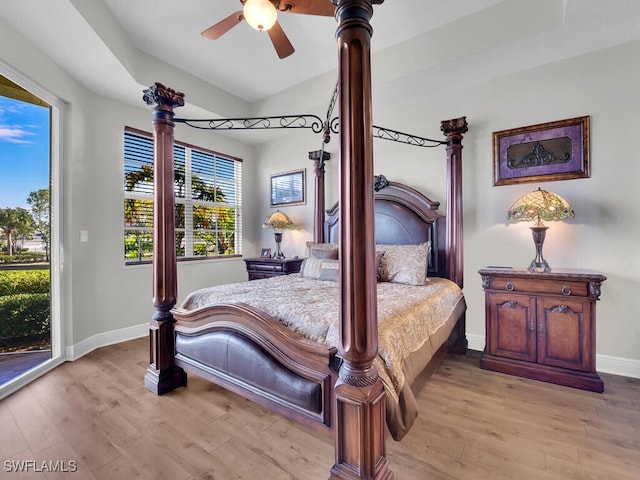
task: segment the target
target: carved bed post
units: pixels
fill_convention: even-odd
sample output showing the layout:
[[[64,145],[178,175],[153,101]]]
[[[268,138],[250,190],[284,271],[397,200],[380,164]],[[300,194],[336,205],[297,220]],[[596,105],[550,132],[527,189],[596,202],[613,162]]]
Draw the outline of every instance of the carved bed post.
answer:
[[[155,312],[150,323],[150,364],[144,378],[145,387],[159,395],[186,384],[186,373],[174,364],[174,320],[171,310],[175,306],[177,295],[177,283],[175,241],[175,213],[173,157],[174,137],[174,107],[184,105],[184,95],[157,83],[144,91],[143,99],[146,103],[154,106],[153,116],[154,164],[154,225],[153,248],[153,303]]]
[[[464,267],[463,240],[462,165],[462,144],[463,134],[468,131],[466,116],[454,119],[441,121],[441,130],[447,138],[447,186],[446,245],[447,255],[446,276],[463,289]],[[466,353],[468,343],[466,337],[466,323],[463,315],[457,325],[458,335],[455,345],[451,348],[453,352],[462,354]]]
[[[320,150],[309,152],[308,158],[314,161],[315,197],[314,195],[314,242],[320,243],[324,242],[325,199],[325,162],[330,159],[330,153]]]
[[[340,298],[340,350],[344,360],[335,389],[336,398],[335,463],[331,470],[331,479],[393,479],[386,455],[385,398],[384,388],[373,364],[378,348],[373,181],[373,144],[372,131],[370,46],[372,30],[369,20],[373,13],[372,4],[380,4],[384,0],[332,0],[336,4],[340,109],[340,219],[339,242],[341,265]]]
[[[463,288],[463,263],[462,196],[462,134],[469,130],[465,117],[441,121],[441,131],[447,136],[447,195],[446,238],[447,262],[446,269],[447,277]]]

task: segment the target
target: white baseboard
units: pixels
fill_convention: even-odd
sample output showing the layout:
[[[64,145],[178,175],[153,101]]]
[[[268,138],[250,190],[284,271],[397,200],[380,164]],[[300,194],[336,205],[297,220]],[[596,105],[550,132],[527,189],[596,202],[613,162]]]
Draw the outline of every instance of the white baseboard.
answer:
[[[97,348],[146,336],[149,331],[149,322],[125,328],[97,334],[65,349],[65,358],[58,357],[42,364],[10,384],[4,385],[0,392],[0,400],[12,393],[52,368],[60,364],[65,360],[75,360],[89,353]],[[640,378],[640,360],[602,355],[596,355],[596,368],[598,372],[606,373],[634,378]],[[485,339],[483,335],[467,334],[468,346],[470,350],[484,351]]]
[[[93,336],[76,344],[66,348],[66,360],[75,360],[98,348],[146,336],[149,330],[149,324],[147,322],[142,324],[102,333]],[[613,374],[633,378],[640,378],[640,360],[609,356],[607,355],[596,355],[596,368],[598,372]],[[485,339],[483,335],[479,335],[467,334],[468,346],[470,350],[484,351]]]
[[[66,360],[75,360],[89,353],[97,348],[138,338],[148,335],[149,329],[149,322],[133,326],[101,333],[92,336],[74,345],[66,347],[65,352]]]
[[[468,348],[472,350],[480,351],[480,352],[484,351],[485,343],[485,338],[483,335],[479,335],[467,334]]]
[[[605,373],[634,378],[640,378],[640,360],[596,354],[596,368],[597,372]],[[468,348],[472,350],[483,351],[485,346],[485,337],[482,335],[467,334]]]
[[[634,378],[640,378],[640,360],[609,356],[607,355],[596,355],[596,370],[599,372],[612,374]]]

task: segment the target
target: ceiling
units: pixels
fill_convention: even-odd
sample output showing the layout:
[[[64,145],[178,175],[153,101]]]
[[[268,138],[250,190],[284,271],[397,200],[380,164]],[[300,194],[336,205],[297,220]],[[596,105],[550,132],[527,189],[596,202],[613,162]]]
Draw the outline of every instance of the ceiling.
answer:
[[[335,18],[279,13],[279,21],[297,51],[289,57],[280,61],[265,33],[256,31],[243,21],[215,42],[202,37],[200,32],[242,7],[237,0],[32,0],[1,0],[0,17],[90,90],[140,106],[140,87],[159,81],[186,92],[205,92],[199,105],[214,114],[226,116],[245,115],[269,103],[269,99],[278,98],[281,105],[289,98],[304,103],[305,93],[314,82],[335,83],[336,57]],[[433,78],[457,71],[471,72],[465,80],[488,78],[640,39],[640,3],[636,0],[428,0],[386,0],[383,4],[374,6],[372,56],[375,85],[384,86],[401,80]],[[314,99],[313,105],[327,102]]]

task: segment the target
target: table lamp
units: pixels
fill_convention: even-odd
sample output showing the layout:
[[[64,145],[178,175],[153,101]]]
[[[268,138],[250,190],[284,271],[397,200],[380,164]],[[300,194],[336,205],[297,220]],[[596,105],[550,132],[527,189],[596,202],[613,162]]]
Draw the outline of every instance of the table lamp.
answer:
[[[263,225],[263,228],[269,228],[273,229],[275,233],[276,251],[271,257],[275,259],[285,259],[285,257],[281,250],[280,246],[282,238],[282,230],[295,228],[295,226],[288,216],[279,210],[277,210],[268,216]]]
[[[552,270],[543,258],[542,251],[543,244],[548,227],[541,222],[543,221],[562,220],[574,217],[574,211],[567,201],[563,198],[553,193],[537,188],[539,189],[525,195],[516,201],[508,211],[507,216],[510,221],[533,221],[537,222],[529,228],[532,230],[534,242],[536,249],[536,256],[528,268],[529,271],[541,271],[548,272]]]

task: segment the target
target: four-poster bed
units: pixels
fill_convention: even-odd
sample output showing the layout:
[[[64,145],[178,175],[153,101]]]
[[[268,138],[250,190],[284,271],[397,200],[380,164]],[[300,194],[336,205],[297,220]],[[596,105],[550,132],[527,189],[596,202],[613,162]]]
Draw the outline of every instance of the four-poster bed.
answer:
[[[184,95],[158,84],[145,91],[145,101],[154,106],[154,223],[153,282],[154,316],[150,323],[150,364],[145,377],[145,387],[159,395],[186,384],[186,368],[220,385],[305,424],[335,436],[336,460],[330,478],[394,478],[386,458],[385,391],[381,373],[374,366],[379,351],[377,277],[379,264],[376,243],[413,245],[430,243],[429,276],[444,276],[462,288],[462,222],[461,139],[467,128],[465,117],[441,122],[441,129],[447,138],[447,218],[436,212],[439,205],[409,187],[392,183],[374,194],[372,151],[369,48],[371,32],[369,20],[373,11],[372,4],[383,0],[340,0],[337,6],[339,57],[339,92],[340,112],[340,177],[339,202],[324,219],[324,190],[316,188],[316,222],[325,221],[323,226],[315,224],[315,243],[335,242],[339,266],[336,291],[338,316],[334,328],[334,345],[321,344],[287,328],[271,315],[241,301],[176,309],[177,286],[174,223],[173,158],[174,107],[184,105]],[[448,315],[437,345],[426,357],[436,359],[450,349],[463,353],[466,349],[464,330],[464,302],[462,298]],[[322,150],[316,160],[316,186],[324,186],[324,154]],[[419,370],[432,371],[437,363],[428,361],[409,375],[409,383],[423,379]],[[282,277],[251,282],[281,281]]]
[[[328,213],[324,228],[326,243],[309,242],[309,250],[319,255],[306,259],[301,272],[278,279],[237,283],[202,289],[189,294],[181,306],[172,310],[175,323],[175,365],[197,374],[324,433],[331,433],[335,425],[333,390],[342,360],[337,350],[336,334],[338,314],[337,278],[331,276],[337,272],[338,259],[325,260],[326,252],[337,253],[339,211],[337,203]],[[437,212],[438,205],[410,187],[384,180],[375,195],[376,239],[381,265],[396,269],[396,278],[382,278],[378,286],[378,324],[387,334],[387,343],[381,344],[378,372],[388,366],[381,359],[395,356],[402,368],[394,374],[392,361],[388,361],[391,377],[384,376],[387,396],[387,426],[394,439],[400,440],[411,426],[417,414],[417,404],[411,387],[438,363],[433,359],[445,353],[457,342],[464,342],[464,326],[462,321],[465,305],[461,290],[452,282],[443,280],[447,254],[444,242],[444,217]],[[407,258],[383,261],[399,249],[403,255],[415,254],[419,259]],[[326,266],[327,270],[313,273],[313,265]],[[406,351],[397,349],[398,343],[411,345]],[[400,375],[402,385],[395,389],[393,382]],[[422,282],[410,277],[413,272],[422,278]]]

